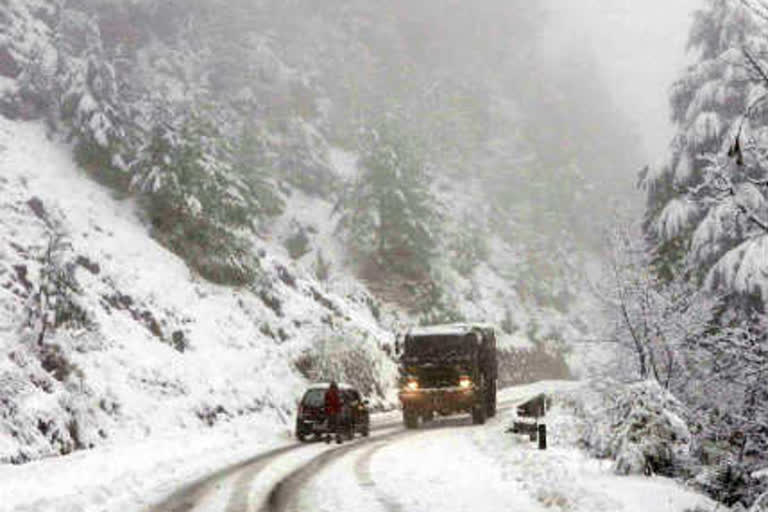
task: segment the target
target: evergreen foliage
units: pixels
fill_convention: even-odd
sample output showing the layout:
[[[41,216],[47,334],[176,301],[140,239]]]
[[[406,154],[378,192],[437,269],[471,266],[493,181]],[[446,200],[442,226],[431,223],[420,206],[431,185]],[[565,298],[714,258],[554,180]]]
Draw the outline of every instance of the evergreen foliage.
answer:
[[[430,262],[439,241],[439,204],[431,191],[426,165],[413,138],[408,136],[399,124],[388,120],[369,132],[363,143],[361,163],[364,171],[344,205],[345,212],[340,221],[341,225],[349,229],[350,241],[356,249],[373,258],[391,270],[402,275],[418,277],[429,274]]]
[[[79,162],[97,177],[120,189],[125,189],[129,181],[125,166],[126,154],[130,150],[132,123],[125,109],[126,105],[120,97],[118,79],[110,57],[103,48],[100,31],[96,17],[83,12],[64,8],[60,12],[59,18],[54,29],[60,62],[55,78],[56,101],[62,122],[68,127],[68,135],[76,142],[76,156]]]
[[[659,168],[647,170],[642,178],[647,194],[645,233],[654,250],[654,268],[660,276],[667,279],[687,268],[697,268],[692,277],[699,283],[704,282],[727,293],[759,294],[763,284],[754,277],[761,265],[752,257],[753,247],[766,233],[750,219],[750,213],[765,214],[765,191],[752,183],[765,177],[759,161],[740,155],[730,160],[724,157],[735,141],[760,143],[765,126],[762,108],[754,108],[765,87],[753,73],[742,51],[761,53],[768,42],[759,35],[760,29],[753,12],[742,2],[731,0],[710,0],[695,15],[689,38],[689,49],[696,51],[698,59],[673,86],[671,94],[672,120],[679,126],[667,162]]]
[[[242,231],[252,229],[253,216],[259,211],[259,206],[248,184],[233,173],[231,147],[214,122],[198,113],[159,118],[146,144],[139,149],[138,158],[131,164],[134,171],[133,187],[141,193],[151,222],[157,237],[172,250],[183,257],[204,277],[218,283],[243,285],[252,280],[256,271],[256,259],[251,255],[247,239]]]
[[[466,277],[471,276],[477,265],[488,258],[489,250],[487,239],[488,234],[485,228],[480,221],[469,216],[465,216],[462,222],[455,229],[447,242],[451,257],[451,264],[460,274]]]

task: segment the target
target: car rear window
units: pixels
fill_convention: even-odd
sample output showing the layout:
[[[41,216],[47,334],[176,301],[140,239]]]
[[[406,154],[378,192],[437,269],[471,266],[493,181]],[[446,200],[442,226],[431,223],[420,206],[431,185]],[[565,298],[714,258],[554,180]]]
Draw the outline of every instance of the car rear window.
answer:
[[[313,407],[323,407],[325,403],[325,389],[312,389],[307,391],[303,399],[303,405]]]

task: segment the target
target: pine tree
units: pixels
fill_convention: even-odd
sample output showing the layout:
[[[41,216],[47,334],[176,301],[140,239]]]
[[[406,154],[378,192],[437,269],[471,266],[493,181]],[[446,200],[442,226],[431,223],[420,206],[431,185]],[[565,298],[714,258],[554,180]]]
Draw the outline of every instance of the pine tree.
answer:
[[[249,195],[253,204],[253,210],[259,217],[274,216],[279,215],[285,209],[285,204],[273,182],[275,172],[268,157],[269,149],[268,135],[263,127],[251,121],[245,121],[240,134],[235,141],[233,149],[233,171],[243,182],[247,186]]]
[[[406,135],[394,121],[388,120],[371,130],[362,150],[361,164],[364,172],[345,204],[345,212],[340,222],[342,227],[348,228],[351,243],[359,250],[371,256],[381,264],[402,275],[424,276],[429,274],[430,262],[438,243],[440,214],[437,201],[430,189],[428,172],[413,138]]]
[[[210,113],[205,116],[198,112],[179,114],[165,108],[157,115],[151,134],[131,165],[134,175],[131,186],[141,194],[156,236],[173,251],[180,255],[207,279],[224,284],[247,284],[254,277],[256,269],[245,234],[252,228],[260,206],[247,182],[233,170],[232,151],[228,139],[222,135]]]
[[[127,190],[129,181],[126,162],[136,140],[133,123],[128,114],[128,106],[119,93],[119,83],[111,58],[103,47],[97,16],[81,10],[63,8],[59,11],[54,30],[54,39],[58,54],[58,63],[52,90],[48,92],[58,107],[60,116],[67,129],[69,138],[75,141],[76,159],[97,179],[119,189]]]
[[[731,292],[737,284],[732,273],[746,261],[747,252],[737,248],[755,235],[754,227],[741,210],[764,210],[765,194],[750,182],[750,172],[734,160],[728,161],[723,158],[736,139],[746,141],[761,122],[757,117],[744,123],[744,112],[764,88],[751,76],[742,53],[743,47],[758,52],[766,46],[766,39],[758,37],[759,28],[754,16],[744,4],[736,0],[709,0],[705,8],[696,12],[689,39],[689,49],[698,52],[698,59],[673,86],[671,94],[672,118],[679,130],[670,147],[670,156],[663,166],[648,171],[642,180],[647,192],[647,208],[644,228],[655,254],[654,266],[659,276],[669,279],[687,265],[696,267],[695,277],[700,282],[708,278],[711,285],[723,284]]]

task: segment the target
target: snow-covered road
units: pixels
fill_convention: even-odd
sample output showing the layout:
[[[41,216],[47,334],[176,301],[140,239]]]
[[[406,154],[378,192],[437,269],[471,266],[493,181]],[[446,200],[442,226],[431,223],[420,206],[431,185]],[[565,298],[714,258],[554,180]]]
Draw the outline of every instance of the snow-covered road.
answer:
[[[287,445],[259,455],[184,486],[166,499],[149,507],[146,512],[224,512],[308,510],[325,510],[326,505],[332,507],[338,500],[328,499],[321,492],[317,496],[318,476],[329,475],[336,480],[338,475],[328,469],[351,463],[355,466],[332,486],[332,493],[336,496],[352,495],[346,490],[351,487],[344,479],[352,478],[353,484],[364,489],[374,484],[368,466],[379,449],[388,445],[396,446],[405,439],[428,434],[435,431],[471,426],[471,418],[467,415],[438,420],[415,431],[406,430],[402,427],[399,412],[374,416],[370,438],[357,438],[340,446],[317,443]],[[529,395],[530,391],[508,390],[500,393],[499,409],[501,413],[512,410],[519,402]],[[367,494],[360,499],[370,499],[387,505],[387,498],[374,494],[372,499]],[[341,511],[353,505],[343,502]]]
[[[681,512],[697,505],[711,505],[707,499],[683,489],[676,482],[663,478],[614,476],[609,462],[599,462],[572,448],[554,447],[542,452],[524,437],[503,433],[507,423],[502,416],[481,427],[472,425],[469,418],[445,419],[418,431],[370,443],[335,459],[317,471],[314,477],[291,489],[288,502],[267,510],[278,512],[314,511],[325,512],[360,510],[375,512],[465,512],[553,511],[606,512]]]
[[[356,440],[340,446],[315,444],[284,448],[188,490],[153,511],[172,512],[193,511],[220,512],[298,512],[303,511],[332,512],[362,510],[375,512],[466,511],[566,511],[680,511],[708,501],[704,498],[680,488],[675,482],[662,478],[620,477],[613,474],[608,463],[591,459],[578,449],[559,442],[559,435],[553,431],[553,447],[543,452],[524,437],[511,435],[505,432],[519,403],[540,392],[572,387],[574,383],[542,383],[501,391],[499,415],[482,426],[473,425],[468,415],[438,419],[415,430],[404,430],[392,416],[378,418],[378,424],[370,438]]]
[[[553,382],[508,389],[502,393],[504,406],[497,417],[480,426],[472,425],[471,418],[464,416],[440,419],[416,431],[403,431],[369,441],[338,456],[324,455],[322,464],[294,473],[294,479],[285,481],[286,488],[278,488],[279,498],[264,509],[275,512],[364,510],[378,512],[526,511],[641,512],[673,512],[713,505],[709,500],[666,478],[615,476],[610,461],[596,461],[568,442],[573,432],[557,432],[568,430],[568,418],[558,417],[556,411],[546,419],[553,422],[549,450],[541,451],[524,436],[516,436],[505,432],[512,420],[516,404],[540,392],[568,389],[574,384]]]
[[[549,449],[541,451],[525,437],[506,433],[518,404],[539,393],[571,389],[580,384],[571,382],[546,382],[499,391],[499,414],[481,426],[473,425],[468,415],[440,418],[415,430],[404,430],[398,412],[374,415],[371,436],[340,444],[308,443],[264,438],[260,449],[246,437],[230,455],[223,451],[217,464],[208,452],[218,445],[197,448],[190,439],[187,451],[197,450],[205,460],[173,458],[162,464],[148,462],[143,472],[137,463],[124,468],[137,457],[115,451],[110,464],[99,453],[23,466],[2,474],[10,478],[0,488],[0,511],[24,512],[57,511],[76,512],[220,512],[371,511],[375,512],[466,511],[628,511],[680,511],[713,505],[707,499],[666,478],[615,476],[610,462],[592,459],[574,444],[572,416],[556,407],[548,413]],[[104,481],[92,473],[90,486],[80,477],[65,478],[64,468],[71,473],[92,471],[96,461],[106,469],[116,466]]]

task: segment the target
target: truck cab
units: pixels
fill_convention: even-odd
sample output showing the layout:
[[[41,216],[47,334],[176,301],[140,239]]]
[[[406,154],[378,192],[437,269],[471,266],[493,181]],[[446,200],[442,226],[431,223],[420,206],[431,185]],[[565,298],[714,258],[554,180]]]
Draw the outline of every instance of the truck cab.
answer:
[[[474,424],[483,424],[487,418],[495,415],[496,407],[497,365],[495,328],[484,324],[446,324],[411,329],[403,337],[402,344],[398,344],[400,359],[400,387],[399,398],[402,404],[404,425],[408,428],[417,428],[419,419],[429,422],[435,414],[446,415],[465,412],[471,413]]]

